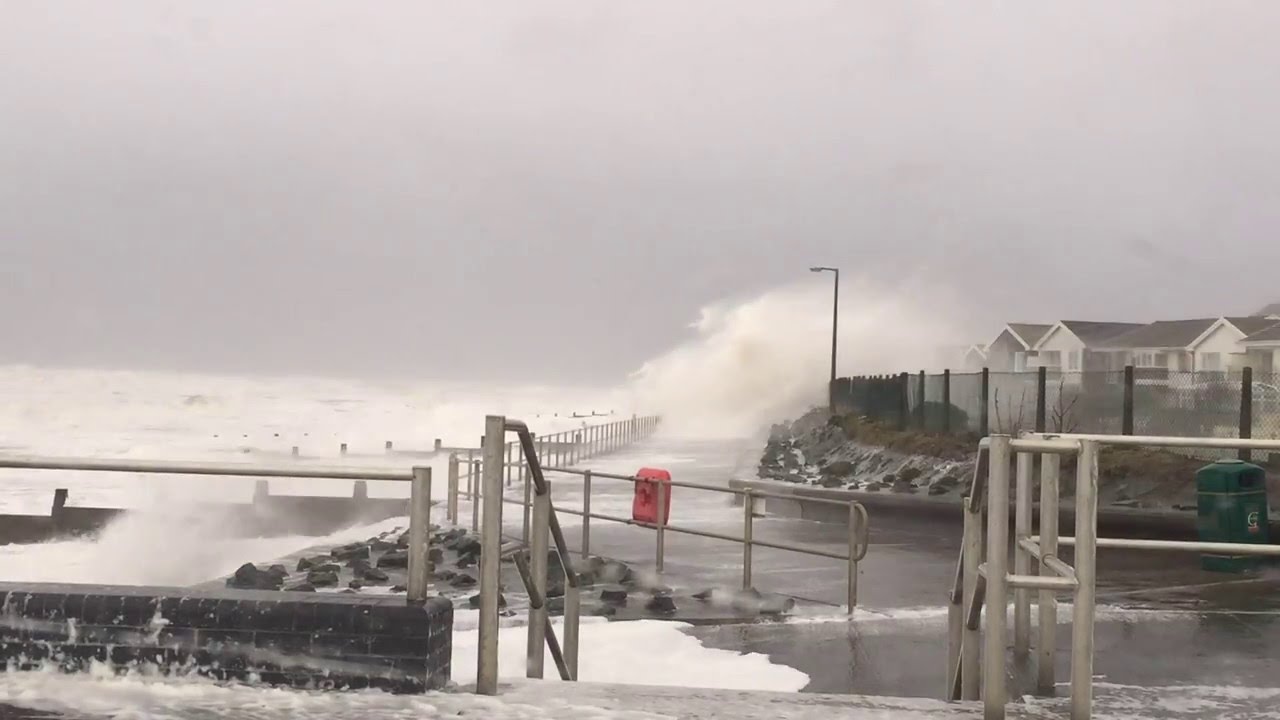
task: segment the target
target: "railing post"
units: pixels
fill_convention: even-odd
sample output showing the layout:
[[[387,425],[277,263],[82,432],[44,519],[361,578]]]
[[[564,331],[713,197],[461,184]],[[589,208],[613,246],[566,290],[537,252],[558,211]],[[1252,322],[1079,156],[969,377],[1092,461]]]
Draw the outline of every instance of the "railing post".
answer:
[[[544,665],[546,636],[545,632],[547,613],[545,604],[548,566],[550,513],[551,509],[549,481],[547,493],[535,493],[533,501],[532,532],[529,548],[530,558],[530,572],[533,585],[533,592],[543,600],[541,607],[530,606],[528,620],[528,640],[526,674],[529,678],[541,679],[544,675]]]
[[[431,467],[414,467],[411,487],[407,597],[409,602],[422,603],[427,599],[429,574],[427,569],[430,520],[431,486]]]
[[[926,374],[925,370],[920,370],[918,375],[919,393],[919,403],[916,408],[916,417],[917,429],[924,431],[926,428]]]
[[[502,445],[506,430],[505,418],[501,416],[486,416],[486,441],[483,451],[484,464],[483,497],[485,505],[484,528],[481,537],[480,578],[480,601],[476,685],[477,694],[497,695],[498,674],[499,590],[501,561],[502,501],[502,480],[501,469]]]
[[[577,681],[579,676],[578,663],[579,650],[580,598],[581,589],[575,585],[570,585],[566,582],[564,612],[564,658],[572,680]]]
[[[664,570],[666,510],[666,489],[670,486],[658,481],[652,481],[657,487],[657,500],[655,526],[656,530],[656,569],[659,574]]]
[[[1098,478],[1098,442],[1082,439],[1077,463],[1074,566],[1077,580],[1073,609],[1071,672],[1071,720],[1090,720],[1092,712],[1092,695],[1096,577],[1097,486]]]
[[[744,511],[742,587],[744,591],[752,587],[753,539],[754,500],[752,490],[748,488],[743,491]]]
[[[1031,575],[1031,555],[1017,543],[1031,536],[1034,499],[1032,492],[1033,482],[1032,474],[1034,462],[1034,454],[1025,452],[1018,452],[1016,460],[1015,535],[1014,546],[1014,573],[1020,575]],[[1030,654],[1030,616],[1031,590],[1020,588],[1014,591],[1014,658],[1024,659]]]
[[[475,485],[476,479],[473,475],[474,451],[468,449],[467,454],[467,473],[466,480],[467,496],[470,501],[474,502],[475,498]]]
[[[516,447],[516,443],[505,443],[505,461],[504,466],[505,486],[511,488],[513,478],[512,474],[513,456]]]
[[[983,545],[982,537],[985,508],[970,496],[965,502],[963,553],[963,595],[964,619],[970,617],[973,603],[977,601],[978,569],[982,561]],[[981,636],[979,627],[970,628],[966,621],[962,642],[961,665],[961,687],[963,700],[976,701],[980,696],[980,650]]]
[[[527,461],[523,467],[523,492],[522,515],[522,535],[523,541],[526,546],[530,543],[531,535],[532,488],[532,473]],[[531,439],[537,437],[532,433],[530,433]]]
[[[853,615],[857,605],[858,585],[858,557],[860,549],[858,545],[858,539],[861,532],[860,524],[862,520],[858,510],[858,503],[850,501],[848,509],[847,566],[847,593],[846,602],[848,615]]]
[[[487,474],[490,464],[475,460],[472,464],[472,476],[476,479],[473,486],[476,492],[472,496],[472,532],[479,532],[480,528],[481,508],[481,502],[490,493],[490,489],[483,482],[481,476],[482,471]],[[501,493],[500,482],[498,488]]]
[[[1006,614],[1008,609],[1007,578],[1008,573],[1011,439],[1008,435],[996,435],[991,438],[990,451],[990,480],[988,488],[986,575],[986,597],[985,601],[987,630],[983,656],[983,695],[985,720],[1004,720],[1007,697],[1005,668],[1006,652]]]
[[[583,508],[582,529],[581,554],[585,557],[589,555],[590,551],[591,494],[592,490],[592,471],[588,469],[583,473]]]
[[[449,522],[456,525],[458,521],[459,466],[459,462],[456,453],[451,453],[448,460],[447,479],[448,486],[447,515]]]
[[[582,446],[583,434],[581,430],[574,433],[573,445],[570,460],[571,464],[576,464],[582,460]]]
[[[1041,491],[1039,532],[1041,553],[1040,574],[1045,577],[1052,574],[1042,558],[1056,557],[1058,548],[1059,493],[1060,455],[1045,453],[1041,459]],[[1056,689],[1055,668],[1057,614],[1057,601],[1054,591],[1040,590],[1039,595],[1039,633],[1037,645],[1037,691],[1041,696],[1054,696]]]

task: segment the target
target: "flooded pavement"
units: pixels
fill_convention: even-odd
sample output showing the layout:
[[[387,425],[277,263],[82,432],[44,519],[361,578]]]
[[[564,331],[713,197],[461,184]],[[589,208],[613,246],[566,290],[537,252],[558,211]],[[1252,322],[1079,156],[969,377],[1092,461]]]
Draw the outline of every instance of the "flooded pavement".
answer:
[[[759,547],[754,552],[753,587],[805,599],[787,622],[697,623],[686,631],[713,648],[766,654],[774,661],[799,669],[811,677],[805,692],[940,697],[944,688],[947,613],[944,602],[954,574],[961,525],[917,520],[905,514],[872,515],[871,547],[859,570],[859,609],[850,620],[841,608],[847,590],[844,562]],[[1280,566],[1241,576],[1202,571],[1197,554],[1102,549],[1098,557],[1099,574],[1095,669],[1100,695],[1107,686],[1212,686],[1271,688],[1280,683]],[[753,449],[712,443],[646,445],[592,467],[597,470],[630,473],[642,466],[667,467],[676,479],[725,486],[730,478],[754,476]],[[663,581],[675,588],[741,587],[742,547],[738,543],[667,533]],[[743,508],[732,506],[731,496],[676,487],[673,494],[671,524],[737,536],[743,534]],[[651,569],[655,559],[654,531],[595,520],[591,523],[591,551]],[[847,544],[846,528],[795,519],[756,518],[755,538],[806,544],[841,553]],[[631,489],[627,483],[596,479],[592,495],[592,511],[629,517]],[[555,477],[555,506],[580,510],[583,495],[579,477]],[[1070,603],[1060,598],[1058,676],[1065,684],[1069,663]],[[561,514],[569,542],[576,549],[580,541],[580,519]],[[519,532],[519,506],[508,506],[507,532]]]

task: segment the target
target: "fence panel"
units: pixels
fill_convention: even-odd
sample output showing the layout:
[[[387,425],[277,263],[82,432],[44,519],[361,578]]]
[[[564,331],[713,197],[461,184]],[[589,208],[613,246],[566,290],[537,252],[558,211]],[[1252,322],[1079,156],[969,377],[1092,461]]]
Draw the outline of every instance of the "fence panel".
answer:
[[[952,374],[951,379],[950,397],[953,410],[952,431],[958,433],[968,432],[973,433],[979,432],[982,403],[982,373],[965,373],[963,374]],[[955,422],[959,418],[964,422]]]
[[[1253,377],[1252,408],[1252,426],[1253,437],[1258,438],[1280,439],[1280,373],[1272,372],[1255,372]],[[1272,455],[1280,455],[1280,453],[1272,453]]]

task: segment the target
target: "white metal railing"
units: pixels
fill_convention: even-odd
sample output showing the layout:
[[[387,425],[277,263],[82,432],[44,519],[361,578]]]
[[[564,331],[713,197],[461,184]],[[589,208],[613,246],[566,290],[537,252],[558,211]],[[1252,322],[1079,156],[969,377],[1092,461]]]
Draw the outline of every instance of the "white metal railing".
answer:
[[[618,450],[648,437],[656,431],[662,419],[657,416],[632,417],[628,419],[540,436],[529,432],[538,463],[545,468],[550,465],[570,465]],[[455,523],[459,522],[457,500],[459,496],[473,499],[478,497],[482,463],[480,459],[485,441],[482,436],[480,449],[452,450],[449,459],[449,520]],[[518,477],[524,488],[524,542],[528,542],[529,514],[532,508],[531,489],[528,479],[526,454],[521,449],[520,440],[505,443],[503,448],[505,485],[511,488]],[[480,524],[480,504],[472,502],[471,530],[478,532]],[[465,482],[465,493],[458,487]]]
[[[315,479],[366,480],[410,483],[410,533],[407,588],[409,602],[422,602],[427,598],[431,486],[431,467],[415,466],[408,470],[363,468],[279,466],[239,463],[127,460],[65,457],[0,456],[0,469],[63,470],[154,474],[265,478],[270,477]]]
[[[546,487],[553,485],[545,473],[581,476],[583,493],[581,509],[556,508],[556,513],[582,517],[581,534],[577,555],[590,555],[592,519],[654,530],[654,566],[659,573],[664,569],[668,532],[741,544],[743,549],[741,572],[743,590],[753,588],[753,548],[761,547],[838,560],[846,564],[847,587],[844,604],[850,613],[857,606],[859,562],[865,558],[869,544],[870,521],[865,507],[860,502],[779,494],[751,488],[744,489],[674,480],[669,483],[674,487],[740,497],[744,508],[742,536],[738,536],[668,523],[665,505],[666,493],[657,492],[656,522],[651,523],[592,511],[592,494],[596,479],[634,484],[654,481],[629,475],[539,465]],[[843,552],[803,544],[774,541],[757,538],[754,531],[757,501],[771,499],[830,505],[848,508],[847,544]],[[468,477],[480,477],[482,465],[481,461],[461,459],[450,457],[447,506],[450,518],[455,521],[459,514],[459,498],[470,498],[474,514],[483,502],[476,502],[478,490],[472,482],[460,483],[462,467],[468,467]],[[503,504],[520,506],[525,514],[521,536],[514,538],[525,546],[534,546],[540,533],[536,519],[531,523],[530,515],[537,513],[537,497],[531,497],[537,484],[522,466],[523,500],[504,496]]]
[[[1057,617],[1056,593],[1069,592],[1073,595],[1070,667],[1070,704],[1072,720],[1088,720],[1092,714],[1093,653],[1096,600],[1096,552],[1098,548],[1216,552],[1244,555],[1280,556],[1280,547],[1274,545],[1097,538],[1098,457],[1103,445],[1255,450],[1280,450],[1280,440],[1122,436],[1075,434],[1027,433],[1016,439],[1000,434],[981,440],[972,488],[965,502],[963,543],[950,596],[947,691],[949,699],[983,700],[986,720],[1003,720],[1008,697],[1006,666],[1008,591],[1014,592],[1014,660],[1031,660],[1031,592],[1037,590],[1039,610],[1036,646],[1036,691],[1044,696],[1054,694]],[[1075,526],[1074,537],[1059,537],[1059,479],[1062,455],[1076,457]],[[1041,458],[1041,479],[1038,534],[1033,534],[1033,471],[1036,454]],[[1058,546],[1074,545],[1073,565],[1058,558]],[[1010,544],[1009,517],[1011,498],[1014,504],[1014,542]],[[1015,483],[1011,494],[1010,469],[1016,458]],[[981,637],[983,606],[986,610],[985,637]],[[1015,562],[1012,574],[1007,566],[1011,550]]]
[[[497,694],[500,566],[502,556],[515,551],[518,568],[530,599],[526,675],[541,679],[543,672],[544,644],[549,648],[563,680],[577,680],[580,582],[570,558],[568,548],[550,497],[550,489],[544,477],[532,434],[524,423],[499,416],[487,416],[485,425],[482,489],[476,505],[483,504],[480,570],[480,607],[476,693],[491,695]],[[528,566],[523,558],[524,547],[504,548],[502,541],[502,503],[505,436],[509,432],[516,432],[527,470],[535,489],[534,531],[530,540]],[[562,652],[546,611],[548,535],[554,542],[565,577],[564,644]]]

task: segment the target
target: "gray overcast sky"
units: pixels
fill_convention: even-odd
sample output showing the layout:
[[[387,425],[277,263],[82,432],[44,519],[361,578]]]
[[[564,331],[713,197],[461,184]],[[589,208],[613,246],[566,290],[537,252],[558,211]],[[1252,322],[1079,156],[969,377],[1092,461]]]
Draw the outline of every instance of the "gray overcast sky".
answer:
[[[936,308],[980,329],[1002,320],[1136,319],[1240,313],[1279,299],[1280,151],[1280,3],[1272,1],[890,2],[744,0],[679,2],[217,2],[0,0],[0,361],[245,371],[398,372],[455,377],[509,377],[520,364],[545,379],[613,379],[681,340],[701,305],[795,281],[816,261],[863,272],[888,287],[908,274],[962,293],[970,305]]]

